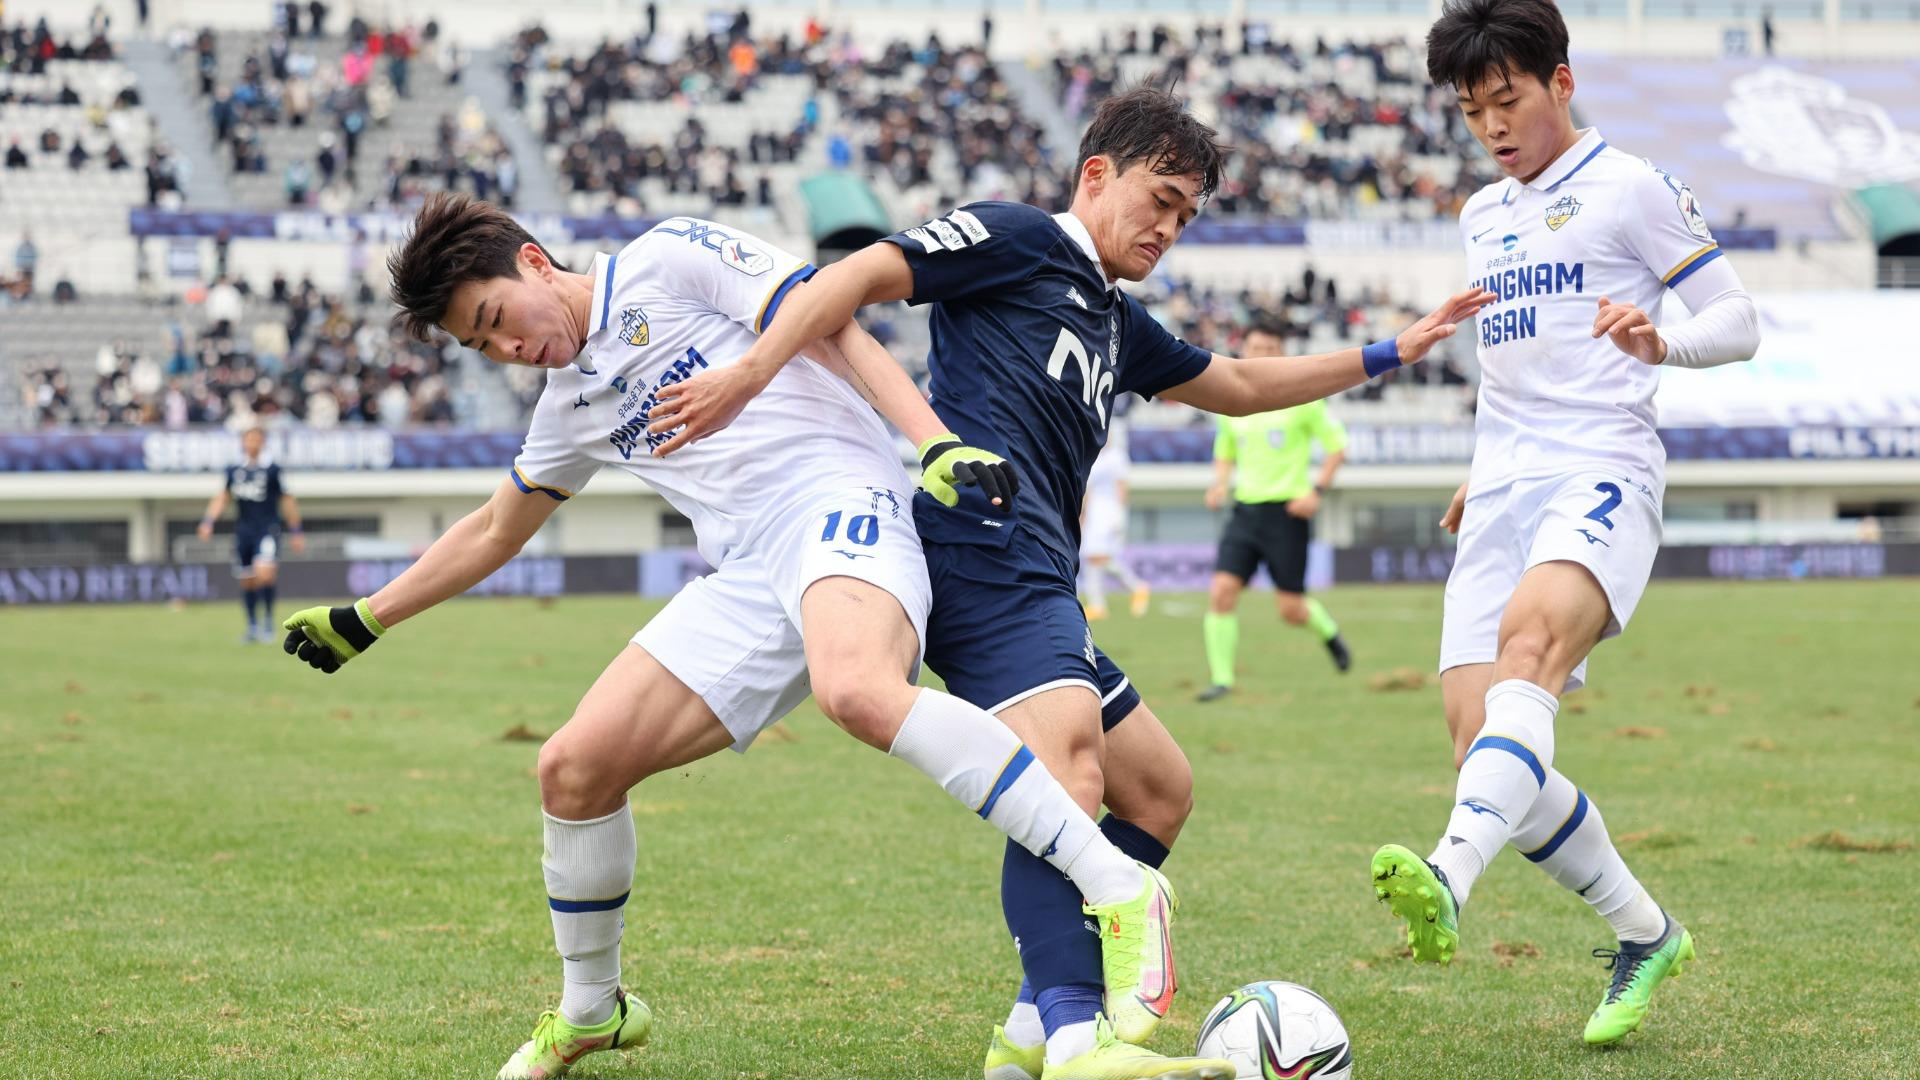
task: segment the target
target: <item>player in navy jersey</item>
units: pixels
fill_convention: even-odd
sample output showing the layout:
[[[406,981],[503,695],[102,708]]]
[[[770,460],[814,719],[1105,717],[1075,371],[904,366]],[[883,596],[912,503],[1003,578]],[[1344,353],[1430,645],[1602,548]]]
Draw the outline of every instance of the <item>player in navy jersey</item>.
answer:
[[[1104,801],[1113,814],[1102,824],[1123,848],[1151,866],[1163,861],[1191,806],[1191,773],[1183,754],[1119,669],[1095,647],[1075,593],[1079,508],[1090,468],[1105,440],[1113,395],[1126,390],[1239,416],[1324,398],[1422,356],[1492,296],[1478,287],[1457,295],[1394,339],[1308,358],[1219,356],[1175,338],[1117,285],[1145,278],[1215,189],[1227,152],[1213,132],[1164,91],[1143,87],[1104,102],[1081,143],[1072,209],[1059,215],[1014,203],[975,203],[889,238],[826,269],[792,293],[756,345],[732,367],[664,390],[651,429],[676,433],[655,452],[668,453],[729,423],[799,346],[844,323],[860,305],[897,300],[932,305],[931,404],[887,415],[920,448],[923,468],[933,472],[962,445],[1000,455],[1015,465],[1021,495],[1005,510],[966,490],[950,503],[922,492],[913,505],[935,590],[925,657],[952,692],[999,715],[1091,812]],[[1070,884],[1030,855],[1009,849],[1003,869],[1003,904],[1028,980],[1006,1029],[995,1032],[986,1070],[995,1078],[1180,1077],[1199,1075],[1137,1051],[1124,1069],[1116,1059],[1149,1034],[1171,1003],[1176,982],[1170,963],[1104,970]]]
[[[235,573],[241,583],[248,628],[242,639],[247,644],[278,640],[272,614],[277,578],[277,552],[279,538],[284,531],[295,554],[306,550],[298,503],[284,488],[280,467],[264,455],[265,432],[254,426],[241,435],[243,461],[227,468],[223,488],[211,498],[196,533],[203,540],[211,538],[215,524],[231,502],[238,508],[235,530]]]

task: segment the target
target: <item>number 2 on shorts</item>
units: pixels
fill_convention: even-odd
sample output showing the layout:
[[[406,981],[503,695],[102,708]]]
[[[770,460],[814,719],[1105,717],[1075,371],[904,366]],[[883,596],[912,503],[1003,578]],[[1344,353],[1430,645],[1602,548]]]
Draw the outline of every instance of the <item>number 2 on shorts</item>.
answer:
[[[1602,482],[1595,485],[1595,490],[1607,496],[1602,503],[1584,516],[1601,524],[1610,530],[1614,529],[1614,524],[1607,515],[1619,506],[1623,500],[1620,488],[1611,482]]]

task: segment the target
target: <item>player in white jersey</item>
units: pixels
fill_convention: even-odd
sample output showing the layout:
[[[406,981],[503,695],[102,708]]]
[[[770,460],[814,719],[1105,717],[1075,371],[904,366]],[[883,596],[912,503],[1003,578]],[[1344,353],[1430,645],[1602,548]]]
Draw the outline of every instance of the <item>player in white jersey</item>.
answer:
[[[930,601],[927,571],[909,507],[913,489],[866,394],[919,396],[907,378],[853,388],[844,350],[885,352],[853,322],[805,351],[815,363],[791,363],[727,432],[671,459],[652,455],[648,422],[659,388],[735,361],[813,266],[749,235],[695,218],[670,218],[584,274],[567,272],[504,211],[459,195],[431,198],[389,266],[403,323],[425,341],[437,326],[493,360],[548,370],[523,449],[490,502],[452,527],[390,585],[350,606],[309,608],[287,620],[286,651],[329,673],[371,646],[393,625],[469,588],[508,562],[556,508],[608,464],[638,475],[692,522],[700,553],[717,569],[687,585],[615,658],[539,754],[547,895],[565,982],[561,1001],[501,1070],[500,1077],[557,1077],[582,1053],[644,1044],[652,1022],[646,1006],[620,989],[621,914],[635,874],[636,836],[627,791],[642,779],[730,747],[739,751],[809,694],[852,735],[921,769],[970,809],[1075,880],[1098,915],[1133,925],[1160,912],[1162,883],[1120,852],[1012,733],[990,714],[942,692],[914,687]],[[926,485],[935,495],[974,482],[1003,503],[1014,496],[1004,461],[956,441]]]
[[[1113,404],[1107,440],[1089,473],[1082,514],[1080,587],[1089,621],[1107,617],[1106,580],[1110,575],[1129,590],[1129,611],[1134,618],[1147,614],[1152,593],[1148,584],[1123,562],[1128,522],[1127,476],[1130,463],[1129,426],[1126,416],[1131,396],[1118,394]]]
[[[1384,846],[1371,861],[1376,892],[1406,923],[1415,960],[1447,962],[1459,941],[1459,911],[1489,860],[1508,843],[1588,902],[1620,938],[1618,950],[1605,950],[1613,976],[1583,1035],[1592,1045],[1616,1042],[1641,1024],[1654,989],[1693,960],[1693,939],[1636,881],[1611,843],[1596,806],[1554,767],[1554,722],[1561,693],[1583,685],[1590,649],[1624,630],[1644,590],[1660,538],[1664,456],[1652,408],[1659,366],[1705,367],[1750,358],[1758,345],[1758,315],[1686,186],[1651,163],[1610,146],[1598,131],[1573,127],[1567,29],[1552,0],[1451,0],[1427,38],[1432,82],[1455,88],[1468,126],[1508,176],[1471,197],[1460,215],[1470,277],[1498,296],[1478,317],[1481,380],[1473,467],[1441,523],[1460,535],[1456,561],[1446,589],[1440,665],[1444,703],[1459,772],[1454,808],[1444,834],[1425,860],[1401,845]],[[1653,323],[1669,289],[1692,316]]]

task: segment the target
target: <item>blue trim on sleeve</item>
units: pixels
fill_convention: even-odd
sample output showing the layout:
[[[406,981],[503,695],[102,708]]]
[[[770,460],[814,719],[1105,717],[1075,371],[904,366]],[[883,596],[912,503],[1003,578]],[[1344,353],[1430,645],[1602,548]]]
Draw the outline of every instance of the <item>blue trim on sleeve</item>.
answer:
[[[1536,863],[1542,862],[1554,854],[1577,829],[1587,813],[1589,802],[1583,791],[1577,791],[1577,800],[1568,817],[1544,845],[1533,851],[1522,853],[1525,858]]]
[[[625,905],[631,893],[623,893],[617,898],[602,900],[573,900],[549,897],[549,905],[552,910],[564,913],[585,913],[617,910]]]
[[[606,274],[606,287],[603,299],[599,329],[605,330],[609,322],[611,298],[614,287],[614,276],[617,260],[617,253],[608,255]]]
[[[807,280],[817,272],[817,266],[807,263],[795,270],[776,288],[770,297],[756,327],[756,332],[764,332],[765,328],[772,322],[779,307],[792,287]]]
[[[1013,755],[1003,769],[978,811],[978,816],[984,819],[988,818],[998,798],[1014,784],[1022,773],[1032,764],[1034,759],[1031,751],[1023,744]]]
[[[1521,759],[1529,768],[1534,775],[1538,784],[1544,788],[1545,770],[1533,752],[1523,744],[1515,740],[1501,736],[1484,736],[1475,741],[1467,754],[1468,758],[1482,749],[1495,749],[1505,751]]]
[[[1701,256],[1665,283],[1668,288],[1675,288],[1681,282],[1705,265],[1719,258],[1724,254],[1724,250],[1716,246],[1710,251]]]
[[[556,501],[566,501],[569,496],[557,489],[544,486],[531,484],[521,476],[518,469],[510,467],[510,475],[516,485],[522,493],[531,494],[538,492],[546,495]]]

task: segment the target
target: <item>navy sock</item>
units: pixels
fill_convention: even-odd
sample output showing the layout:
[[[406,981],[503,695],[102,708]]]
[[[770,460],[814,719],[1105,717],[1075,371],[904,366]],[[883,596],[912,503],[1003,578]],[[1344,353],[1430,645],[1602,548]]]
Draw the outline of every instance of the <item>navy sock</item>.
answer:
[[[1076,985],[1055,987],[1039,992],[1036,1004],[1040,1012],[1043,1026],[1049,1038],[1059,1030],[1072,1024],[1090,1022],[1096,1019],[1103,1007],[1103,994],[1101,988]]]
[[[271,626],[273,622],[273,610],[276,593],[276,585],[266,585],[259,590],[262,614],[261,621],[262,625]]]
[[[1016,998],[1016,1004],[1037,1004],[1037,996],[1030,981],[1023,976],[1019,991]]]
[[[257,622],[256,615],[256,609],[258,594],[258,590],[249,588],[243,590],[243,601],[247,616],[248,626],[252,627]]]
[[[1002,905],[1007,925],[1017,944],[1021,962],[1032,992],[1048,1034],[1067,1023],[1091,1019],[1100,1009],[1104,986],[1101,944],[1097,931],[1090,927],[1082,910],[1083,899],[1078,888],[1059,871],[1010,840],[1003,862]],[[1079,1016],[1085,1001],[1092,1001],[1091,1010]]]
[[[1130,822],[1108,813],[1099,823],[1100,830],[1122,853],[1135,860],[1157,869],[1163,865],[1169,854],[1169,848],[1145,830]]]

